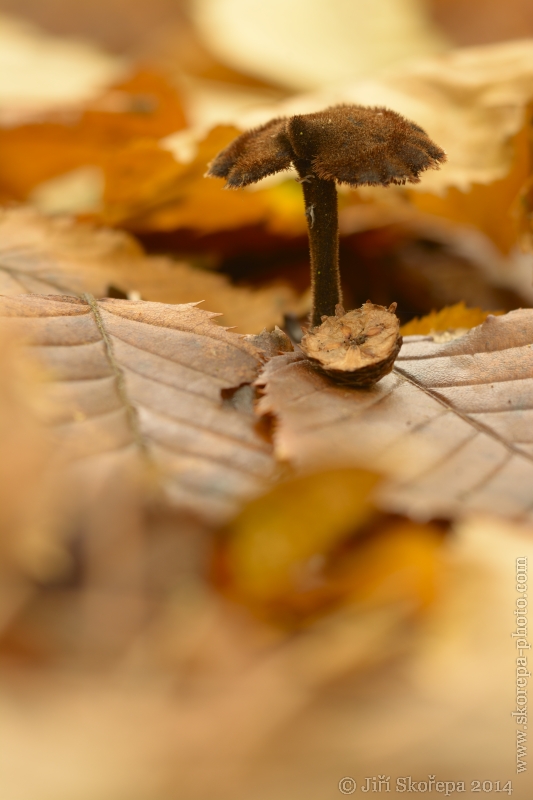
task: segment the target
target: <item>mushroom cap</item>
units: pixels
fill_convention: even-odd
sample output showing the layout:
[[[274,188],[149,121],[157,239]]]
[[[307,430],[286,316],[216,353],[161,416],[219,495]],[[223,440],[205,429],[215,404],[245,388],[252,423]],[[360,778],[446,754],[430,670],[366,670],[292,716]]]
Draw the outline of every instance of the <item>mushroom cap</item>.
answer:
[[[269,175],[287,169],[293,164],[306,162],[317,177],[353,186],[416,183],[420,181],[419,174],[429,168],[438,168],[446,159],[446,153],[432,141],[422,128],[386,107],[368,107],[356,105],[337,105],[320,112],[275,119],[258,128],[246,132],[239,136],[212,161],[206,175],[226,178],[228,188],[238,188],[256,182]]]
[[[213,177],[221,177],[226,179],[226,188],[239,188],[257,182],[267,176],[290,168],[294,157],[293,151],[286,133],[287,118],[277,118],[259,127],[248,131],[240,135],[215,157],[209,165],[206,176]]]

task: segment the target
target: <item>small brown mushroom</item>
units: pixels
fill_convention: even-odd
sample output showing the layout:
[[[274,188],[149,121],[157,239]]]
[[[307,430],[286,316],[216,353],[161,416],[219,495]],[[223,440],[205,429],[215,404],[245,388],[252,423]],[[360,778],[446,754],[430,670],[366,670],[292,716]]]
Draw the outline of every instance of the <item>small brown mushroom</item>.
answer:
[[[275,119],[238,137],[210,163],[207,176],[226,178],[226,188],[240,188],[295,165],[303,189],[310,247],[312,299],[311,326],[321,326],[325,317],[335,317],[336,307],[342,304],[338,258],[338,227],[336,182],[354,186],[418,183],[420,173],[429,168],[437,168],[447,159],[444,151],[435,144],[419,126],[387,108],[350,105],[338,105],[316,113]]]

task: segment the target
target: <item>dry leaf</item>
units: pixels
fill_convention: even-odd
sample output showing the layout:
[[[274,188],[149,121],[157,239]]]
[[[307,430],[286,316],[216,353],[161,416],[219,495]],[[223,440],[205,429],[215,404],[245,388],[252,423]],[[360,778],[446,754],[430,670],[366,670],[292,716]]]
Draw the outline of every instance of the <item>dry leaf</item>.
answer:
[[[434,595],[441,532],[435,527],[389,517],[376,511],[371,498],[379,477],[363,470],[339,469],[293,478],[276,486],[266,494],[250,502],[228,526],[218,553],[218,582],[231,598],[249,606],[259,615],[290,626],[302,621],[308,624],[310,616],[319,612],[330,611],[341,603],[364,603],[364,609],[407,604],[411,612],[420,610]]]
[[[444,344],[435,344],[430,337],[406,337],[392,373],[369,391],[337,387],[295,353],[270,360],[258,381],[265,393],[258,407],[261,413],[275,416],[275,448],[277,456],[304,470],[353,464],[388,473],[392,479],[380,497],[387,508],[418,518],[447,517],[473,510],[532,520],[533,444],[530,421],[533,386],[533,311],[520,309],[501,317],[491,317],[460,339]]]
[[[111,467],[126,474],[140,461],[157,473],[167,503],[173,508],[192,511],[201,518],[218,522],[232,513],[243,499],[258,492],[272,476],[273,466],[269,445],[255,430],[252,412],[242,413],[231,399],[224,401],[220,393],[252,382],[262,361],[260,351],[240,337],[212,323],[213,314],[189,305],[173,306],[137,301],[77,299],[72,297],[27,295],[1,299],[1,312],[6,329],[22,335],[40,364],[50,373],[48,422],[53,425],[56,448],[65,462],[76,461],[78,470],[85,476],[85,503],[105,477]]]
[[[529,125],[527,119],[527,107],[522,110],[524,120],[522,128],[507,142],[510,162],[508,170],[503,177],[497,177],[491,181],[474,181],[467,191],[451,184],[445,194],[413,191],[409,194],[414,207],[424,212],[448,219],[458,224],[475,226],[496,244],[501,253],[508,254],[519,242],[520,226],[516,211],[517,199],[532,170],[532,165],[529,141]]]
[[[447,569],[441,584],[441,594],[431,614],[427,615],[402,655],[390,653],[388,662],[377,670],[374,663],[358,678],[353,671],[315,692],[312,703],[275,734],[248,764],[240,795],[232,786],[227,797],[263,800],[265,785],[271,797],[283,797],[289,785],[296,800],[318,800],[340,796],[339,783],[346,776],[357,782],[357,797],[370,777],[390,779],[390,794],[402,791],[396,780],[410,776],[413,782],[454,781],[457,797],[474,796],[472,781],[500,783],[500,790],[509,780],[513,797],[526,798],[531,794],[533,783],[530,770],[517,774],[517,724],[511,712],[516,710],[516,658],[520,655],[510,634],[516,629],[511,617],[516,607],[516,557],[532,558],[531,527],[519,528],[482,517],[462,525],[446,548]],[[292,664],[295,691],[306,681],[308,664],[314,677],[338,656],[342,649],[339,641],[328,644],[317,635],[314,648],[302,648]],[[418,787],[420,794],[429,795],[427,785]],[[465,793],[457,791],[460,780],[465,782]],[[346,628],[341,641],[350,639]]]
[[[176,675],[160,674],[139,680],[122,668],[96,675],[81,671],[35,675],[19,673],[15,687],[6,674],[0,692],[2,727],[10,747],[3,750],[6,764],[0,778],[0,787],[7,795],[15,785],[21,800],[45,797],[45,790],[59,800],[69,800],[74,792],[85,800],[108,800],[111,791],[127,798],[185,797],[199,800],[253,797],[246,773],[267,742],[313,701],[317,686],[357,668],[380,661],[385,648],[388,654],[399,649],[398,615],[376,613],[363,619],[360,614],[345,615],[296,641],[288,651],[265,653],[229,679],[214,672],[215,681],[203,680],[191,687],[185,673],[185,683],[176,690]],[[220,633],[220,629],[198,630],[197,639]],[[32,770],[20,769],[20,760],[27,762],[31,750]],[[40,701],[28,704],[19,701],[28,694]],[[50,765],[61,761],[62,770],[50,770]],[[190,656],[197,661],[198,645]],[[242,637],[234,646],[245,648]],[[241,637],[251,632],[241,628]],[[121,747],[111,757],[118,741]]]
[[[502,315],[502,311],[484,311],[478,308],[467,308],[463,301],[452,306],[444,308],[439,311],[434,311],[422,318],[416,318],[402,326],[400,331],[403,336],[421,335],[432,334],[437,331],[461,330],[463,335],[469,329],[479,325],[485,321],[489,315]]]
[[[387,306],[394,301],[398,303],[398,313],[406,323],[416,314],[428,314],[432,309],[464,302],[468,306],[509,310],[522,306],[529,306],[533,300],[530,265],[522,258],[506,258],[483,233],[475,228],[451,222],[443,218],[424,213],[405,203],[387,202],[383,196],[378,201],[346,207],[339,212],[339,223],[341,235],[341,270],[347,307],[354,307],[370,297],[375,301]]]
[[[225,63],[246,73],[266,78],[283,86],[301,90],[324,85],[343,78],[370,74],[386,65],[443,49],[445,40],[430,23],[420,0],[375,0],[371,6],[344,3],[340,0],[294,0],[289,7],[280,0],[272,0],[268,5],[253,7],[244,0],[193,0],[193,17],[200,32],[212,51]]]
[[[527,0],[510,0],[504,5],[498,0],[429,0],[428,4],[432,20],[458,45],[483,44],[514,39],[522,39],[533,35],[533,10]]]
[[[67,105],[79,104],[91,99],[107,85],[118,79],[125,69],[124,60],[103,52],[85,41],[52,36],[20,20],[1,14],[0,19],[0,120],[4,123],[11,123]]]
[[[68,109],[45,115],[36,121],[16,126],[0,128],[0,166],[1,172],[0,195],[16,200],[25,200],[43,182],[69,173],[81,167],[98,167],[109,182],[108,170],[112,170],[114,158],[131,142],[146,139],[155,141],[184,127],[186,123],[182,104],[177,92],[165,79],[154,72],[144,69],[133,74],[110,87],[99,96],[78,109]]]
[[[232,286],[225,276],[192,267],[188,264],[161,257],[147,257],[135,240],[126,234],[78,223],[69,218],[46,219],[29,209],[0,210],[0,293],[8,296],[30,292],[79,295],[87,292],[98,297],[106,296],[111,286],[126,294],[135,293],[145,300],[170,303],[206,302],[208,308],[216,307],[224,316],[223,325],[237,326],[242,333],[255,333],[282,323],[284,314],[290,311],[306,313],[305,300],[298,300],[290,287],[280,284],[257,289]]]
[[[237,128],[227,125],[215,126],[208,134],[194,138],[189,131],[158,141],[134,141],[109,164],[104,206],[102,216],[104,222],[137,231],[154,230],[171,230],[177,228],[192,228],[203,232],[237,228],[262,222],[268,215],[268,208],[260,194],[222,193],[220,183],[206,180],[204,176],[209,161],[238,134]]]

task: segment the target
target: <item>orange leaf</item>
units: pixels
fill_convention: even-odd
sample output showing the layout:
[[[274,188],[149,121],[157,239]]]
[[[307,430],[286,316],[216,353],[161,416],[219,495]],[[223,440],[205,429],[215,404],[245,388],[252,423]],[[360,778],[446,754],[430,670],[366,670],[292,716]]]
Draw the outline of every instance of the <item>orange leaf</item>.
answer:
[[[429,314],[421,318],[415,318],[401,327],[400,333],[404,336],[430,334],[435,331],[444,331],[462,329],[462,331],[475,327],[485,321],[489,315],[501,315],[503,311],[487,311],[477,308],[467,308],[463,301],[454,305],[444,308],[439,311],[433,311]]]
[[[177,228],[193,228],[204,232],[257,224],[267,217],[267,207],[260,193],[246,192],[223,192],[222,181],[206,180],[204,176],[208,162],[239,132],[231,126],[216,126],[198,145],[194,158],[189,163],[180,163],[169,149],[158,141],[134,140],[118,154],[111,156],[105,166],[106,186],[103,219],[107,224],[120,225],[132,230],[169,230]]]
[[[250,502],[226,530],[226,539],[218,556],[219,580],[231,597],[252,607],[257,614],[288,623],[298,621],[343,602],[379,605],[409,601],[417,608],[426,605],[432,598],[435,590],[436,556],[442,537],[437,526],[395,520],[376,511],[371,497],[379,479],[377,475],[359,469],[338,469],[297,477],[276,486],[265,495]]]
[[[177,93],[161,76],[147,70],[141,70],[125,81],[118,83],[80,112],[55,112],[34,123],[0,129],[0,194],[8,198],[19,200],[26,199],[33,189],[42,182],[66,173],[81,166],[92,165],[106,169],[110,158],[118,154],[127,143],[140,139],[158,139],[185,126],[185,118],[181,102]]]
[[[440,194],[409,190],[408,194],[413,205],[421,211],[436,215],[464,225],[472,225],[485,233],[496,245],[502,253],[508,253],[518,240],[518,221],[514,212],[515,204],[520,191],[531,172],[532,167],[529,142],[530,130],[527,120],[521,129],[512,139],[507,147],[512,155],[512,166],[508,173],[503,177],[486,184],[472,183],[467,191],[463,191],[453,186],[448,187],[444,194]],[[526,120],[530,117],[526,113]]]

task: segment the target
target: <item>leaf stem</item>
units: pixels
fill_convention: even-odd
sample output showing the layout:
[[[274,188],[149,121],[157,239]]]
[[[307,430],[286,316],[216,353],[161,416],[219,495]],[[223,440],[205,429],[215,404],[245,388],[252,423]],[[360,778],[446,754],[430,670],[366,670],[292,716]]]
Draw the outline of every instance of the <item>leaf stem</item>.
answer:
[[[311,326],[320,325],[322,316],[335,316],[335,305],[342,302],[339,267],[337,195],[335,181],[317,178],[309,161],[303,159],[299,159],[294,162],[302,183],[307,221],[310,251],[312,300]]]

